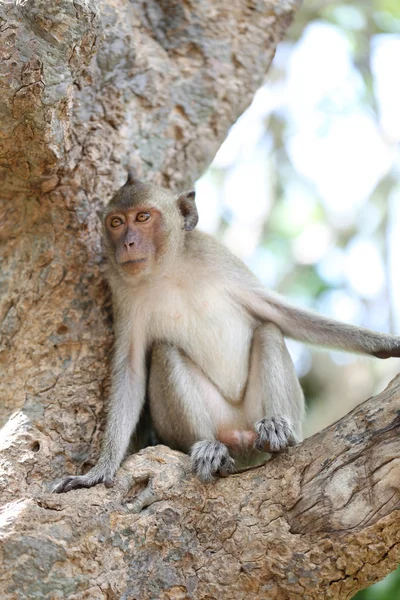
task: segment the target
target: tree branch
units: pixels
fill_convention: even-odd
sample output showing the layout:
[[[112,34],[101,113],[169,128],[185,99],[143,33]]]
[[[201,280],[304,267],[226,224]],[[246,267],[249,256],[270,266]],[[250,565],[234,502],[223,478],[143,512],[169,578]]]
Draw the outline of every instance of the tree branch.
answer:
[[[400,553],[400,437],[400,376],[381,394],[367,401],[334,425],[259,467],[209,484],[202,484],[189,473],[188,457],[162,446],[146,449],[126,460],[112,490],[101,487],[62,495],[40,494],[32,498],[9,503],[3,510],[1,577],[0,591],[3,598],[125,598],[141,600],[215,599],[231,600],[350,598],[357,591],[380,579],[397,566]]]

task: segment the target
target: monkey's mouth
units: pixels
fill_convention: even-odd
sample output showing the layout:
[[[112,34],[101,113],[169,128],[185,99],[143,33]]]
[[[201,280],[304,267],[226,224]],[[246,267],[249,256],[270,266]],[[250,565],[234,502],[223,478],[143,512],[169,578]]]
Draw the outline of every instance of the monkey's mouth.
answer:
[[[120,263],[121,266],[126,266],[128,265],[142,263],[146,261],[148,259],[144,258],[139,258],[141,259],[134,259],[130,260]]]

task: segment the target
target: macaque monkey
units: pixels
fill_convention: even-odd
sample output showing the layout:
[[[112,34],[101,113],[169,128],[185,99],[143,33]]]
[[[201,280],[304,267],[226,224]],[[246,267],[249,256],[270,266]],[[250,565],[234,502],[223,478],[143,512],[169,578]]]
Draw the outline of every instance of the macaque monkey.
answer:
[[[159,439],[170,447],[190,453],[193,472],[203,481],[210,481],[216,475],[227,475],[235,471],[235,457],[249,451],[278,452],[302,440],[302,423],[304,412],[303,394],[284,340],[284,335],[303,342],[386,358],[400,355],[400,338],[337,322],[292,306],[265,289],[243,263],[211,236],[195,230],[198,219],[194,191],[175,195],[157,186],[144,183],[131,174],[123,187],[115,193],[103,214],[104,240],[108,258],[108,280],[112,290],[116,337],[109,413],[102,450],[98,463],[85,475],[67,477],[53,490],[59,493],[82,487],[90,487],[102,482],[109,486],[128,448],[131,436],[137,426],[147,395],[154,428]]]

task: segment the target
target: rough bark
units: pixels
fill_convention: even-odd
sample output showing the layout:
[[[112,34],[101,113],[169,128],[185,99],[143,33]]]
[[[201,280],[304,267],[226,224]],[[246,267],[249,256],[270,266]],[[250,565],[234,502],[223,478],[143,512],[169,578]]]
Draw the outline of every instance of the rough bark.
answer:
[[[205,487],[188,476],[187,458],[159,446],[127,460],[112,491],[99,488],[58,497],[47,494],[53,482],[64,474],[84,470],[98,455],[112,341],[109,302],[102,275],[102,258],[97,210],[124,179],[128,163],[140,167],[147,178],[177,190],[190,186],[213,156],[228,129],[250,101],[297,6],[288,0],[202,0],[166,1],[25,0],[0,4],[0,109],[1,233],[0,366],[1,420],[5,425],[0,435],[1,598],[228,598],[317,597],[320,589],[342,598],[394,568],[397,549],[396,490],[394,483],[396,447],[394,412],[387,399],[398,402],[396,386],[376,401],[332,429],[260,469]],[[141,488],[148,490],[141,500],[154,503],[137,515],[140,505],[132,499]]]
[[[115,487],[107,491],[103,486],[62,495],[41,494],[9,503],[2,512],[1,598],[41,598],[159,600],[207,599],[242,600],[349,598],[396,567],[400,554],[400,442],[398,433],[400,421],[400,380],[399,376],[381,395],[370,399],[336,424],[262,466],[209,484],[201,484],[189,473],[187,456],[160,446],[146,449],[128,459],[119,473]]]

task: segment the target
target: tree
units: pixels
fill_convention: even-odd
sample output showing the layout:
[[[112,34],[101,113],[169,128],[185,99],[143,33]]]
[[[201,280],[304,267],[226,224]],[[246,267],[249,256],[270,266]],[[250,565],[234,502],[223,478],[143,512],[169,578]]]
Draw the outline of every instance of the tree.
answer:
[[[396,482],[399,382],[334,426],[262,467],[206,487],[189,476],[187,457],[162,447],[146,449],[125,462],[112,491],[99,487],[62,496],[50,495],[51,483],[96,461],[103,422],[103,402],[109,383],[108,362],[112,341],[108,292],[103,282],[99,223],[96,212],[123,181],[128,163],[140,167],[148,179],[177,190],[191,185],[214,154],[230,126],[242,112],[262,79],[297,5],[283,0],[270,2],[144,1],[136,3],[59,0],[50,4],[37,0],[1,4],[1,132],[2,210],[1,389],[3,401],[1,447],[1,593],[3,598],[170,598],[316,598],[322,595],[345,598],[395,567],[398,556],[398,486]]]

